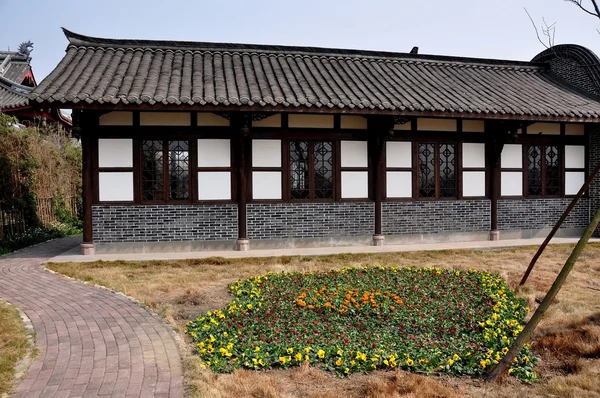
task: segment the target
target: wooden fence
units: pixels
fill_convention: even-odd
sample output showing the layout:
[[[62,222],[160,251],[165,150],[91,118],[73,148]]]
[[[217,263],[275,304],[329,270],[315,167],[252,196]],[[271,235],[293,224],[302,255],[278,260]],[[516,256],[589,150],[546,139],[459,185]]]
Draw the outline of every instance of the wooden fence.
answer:
[[[35,225],[28,225],[23,206],[13,205],[8,205],[0,201],[0,240],[7,236],[18,236],[35,227]],[[53,198],[38,198],[36,203],[38,220],[45,226],[51,222],[57,221],[56,214],[56,205]],[[65,198],[65,204],[71,215],[78,218],[77,197]]]

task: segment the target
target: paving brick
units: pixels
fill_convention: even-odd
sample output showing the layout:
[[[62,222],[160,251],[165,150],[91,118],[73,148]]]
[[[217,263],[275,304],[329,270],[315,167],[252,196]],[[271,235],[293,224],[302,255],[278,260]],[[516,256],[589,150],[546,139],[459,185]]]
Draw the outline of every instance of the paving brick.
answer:
[[[158,386],[161,392],[169,392],[169,397],[183,397],[183,388],[181,363],[175,343],[162,324],[146,311],[127,299],[110,292],[51,274],[43,270],[42,265],[46,260],[79,244],[80,240],[76,238],[66,238],[49,242],[0,258],[0,296],[23,310],[32,321],[36,334],[36,343],[40,354],[35,358],[25,379],[17,386],[14,397],[76,397],[115,396],[150,397],[154,395]]]

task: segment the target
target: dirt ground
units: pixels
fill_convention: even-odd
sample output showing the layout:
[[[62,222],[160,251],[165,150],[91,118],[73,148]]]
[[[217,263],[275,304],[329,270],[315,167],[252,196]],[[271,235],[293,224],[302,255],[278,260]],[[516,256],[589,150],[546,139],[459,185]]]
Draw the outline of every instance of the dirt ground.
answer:
[[[508,378],[493,386],[473,378],[412,374],[401,371],[380,371],[343,378],[309,367],[286,370],[254,371],[237,371],[231,374],[216,374],[200,367],[199,361],[190,353],[184,358],[187,382],[192,396],[225,397],[450,397],[456,396],[491,397],[600,397],[600,243],[588,245],[563,288],[536,331],[532,346],[534,353],[540,358],[536,369],[541,381],[530,385]],[[49,268],[69,276],[103,285],[140,299],[171,322],[183,336],[186,322],[207,311],[222,308],[231,298],[226,287],[238,279],[269,272],[326,270],[360,265],[437,266],[445,268],[486,270],[498,273],[515,288],[538,247],[496,250],[463,250],[428,252],[338,255],[317,257],[286,257],[235,259],[216,258],[192,260],[141,262],[109,262],[48,264]],[[555,245],[549,247],[538,262],[527,283],[519,292],[533,310],[544,296],[572,250],[572,245]]]

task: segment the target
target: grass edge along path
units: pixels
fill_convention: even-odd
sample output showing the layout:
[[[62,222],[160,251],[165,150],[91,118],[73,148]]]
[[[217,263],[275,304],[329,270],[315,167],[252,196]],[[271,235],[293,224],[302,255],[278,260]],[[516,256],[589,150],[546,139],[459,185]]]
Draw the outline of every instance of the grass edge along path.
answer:
[[[16,374],[16,367],[32,348],[25,326],[22,321],[19,311],[13,306],[0,299],[0,397],[13,391],[15,387],[13,381]]]
[[[523,329],[523,320],[528,310],[523,299],[519,299],[499,275],[475,270],[464,271],[431,267],[427,268],[405,267],[376,267],[353,267],[335,271],[303,273],[296,272],[259,275],[232,284],[229,289],[234,298],[225,309],[210,312],[188,323],[187,331],[194,341],[197,353],[208,367],[217,372],[227,372],[237,368],[263,369],[299,366],[305,363],[336,372],[342,376],[354,372],[397,368],[428,373],[439,372],[456,375],[482,376],[505,355],[513,341]],[[453,295],[451,289],[465,287],[465,293],[474,287],[477,293],[457,305],[468,305],[471,300],[485,302],[485,311],[477,311],[460,332],[450,325],[447,332],[453,336],[436,343],[432,332],[442,316],[430,319],[408,333],[390,330],[384,331],[386,338],[371,342],[360,338],[347,346],[340,345],[340,340],[348,342],[340,333],[332,340],[330,327],[321,328],[321,323],[350,321],[354,328],[344,330],[350,335],[362,333],[355,327],[372,317],[372,327],[382,322],[408,323],[422,309],[420,305],[427,300],[425,296],[412,295],[402,289],[414,292],[416,287],[437,296],[438,310],[440,301]],[[523,381],[533,381],[537,376],[533,370],[534,360],[527,345],[509,371]],[[296,338],[285,341],[286,337],[296,333],[297,327],[310,338],[300,344]],[[459,339],[474,339],[477,343],[453,349],[453,341],[459,347]],[[392,279],[401,285],[383,287]],[[290,327],[287,319],[301,319]],[[285,295],[285,305],[275,305]],[[273,318],[283,318],[283,322],[275,323]],[[323,316],[310,317],[315,311]],[[428,283],[438,284],[432,290]],[[403,311],[412,306],[413,312]],[[448,302],[448,307],[458,303]],[[399,343],[397,335],[404,339]]]

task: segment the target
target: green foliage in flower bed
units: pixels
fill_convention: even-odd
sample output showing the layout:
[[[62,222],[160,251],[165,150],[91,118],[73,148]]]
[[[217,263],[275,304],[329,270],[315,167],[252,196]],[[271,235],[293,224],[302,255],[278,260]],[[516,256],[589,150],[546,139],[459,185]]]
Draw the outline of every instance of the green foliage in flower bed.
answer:
[[[472,270],[466,272],[434,268],[373,267],[353,268],[325,272],[266,274],[237,282],[229,287],[235,298],[225,309],[207,313],[188,324],[187,330],[206,366],[220,373],[243,367],[256,369],[297,366],[305,362],[344,375],[352,372],[399,368],[429,372],[444,372],[449,374],[479,376],[484,374],[501,359],[523,328],[523,319],[529,310],[498,275]],[[533,368],[535,360],[526,346],[512,364],[510,373],[527,382],[536,378]]]

